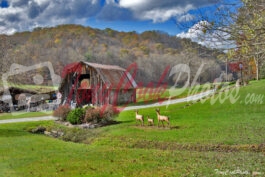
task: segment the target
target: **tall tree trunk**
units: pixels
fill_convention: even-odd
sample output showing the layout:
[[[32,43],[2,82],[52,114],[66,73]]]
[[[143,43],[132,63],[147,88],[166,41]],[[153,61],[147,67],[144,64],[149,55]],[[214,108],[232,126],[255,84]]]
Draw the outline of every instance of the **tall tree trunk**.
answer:
[[[259,65],[257,61],[256,68],[256,80],[259,80]]]
[[[258,59],[259,56],[255,57],[254,59],[256,66],[256,80],[259,80],[259,57]]]

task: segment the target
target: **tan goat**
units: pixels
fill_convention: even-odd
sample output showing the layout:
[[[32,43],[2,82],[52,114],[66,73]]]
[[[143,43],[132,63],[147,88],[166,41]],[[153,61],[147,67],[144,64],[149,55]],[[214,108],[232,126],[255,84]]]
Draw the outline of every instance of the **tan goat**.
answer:
[[[148,115],[147,117],[148,125],[153,126],[154,125],[154,121],[152,117],[151,119]]]
[[[144,124],[144,116],[143,115],[139,115],[138,112],[138,110],[134,111],[136,112],[136,123],[139,122],[140,122],[143,127]]]
[[[169,127],[170,125],[169,117],[168,116],[160,115],[160,110],[158,109],[156,109],[157,116],[158,122],[158,128],[159,126],[160,121],[163,125],[164,128],[164,122],[168,122],[167,123]]]

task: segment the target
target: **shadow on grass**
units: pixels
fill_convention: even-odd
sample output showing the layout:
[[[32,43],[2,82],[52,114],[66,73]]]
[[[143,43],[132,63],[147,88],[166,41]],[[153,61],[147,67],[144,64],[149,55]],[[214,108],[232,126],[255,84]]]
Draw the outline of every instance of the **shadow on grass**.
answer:
[[[124,121],[116,121],[119,123],[131,123],[136,121],[133,120],[128,120]]]
[[[180,126],[171,126],[170,129],[180,129]]]
[[[171,127],[166,126],[162,127],[164,126],[159,126],[159,127],[155,125],[156,126],[144,125],[145,126],[138,125],[134,125],[135,128],[146,129],[162,130],[169,130],[180,129],[180,126],[169,126]]]
[[[103,126],[107,126],[120,124],[125,122],[119,121],[111,120],[106,122],[105,122],[100,125]]]
[[[13,137],[24,136],[28,135],[28,132],[20,130],[5,129],[1,129],[0,127],[0,137]]]

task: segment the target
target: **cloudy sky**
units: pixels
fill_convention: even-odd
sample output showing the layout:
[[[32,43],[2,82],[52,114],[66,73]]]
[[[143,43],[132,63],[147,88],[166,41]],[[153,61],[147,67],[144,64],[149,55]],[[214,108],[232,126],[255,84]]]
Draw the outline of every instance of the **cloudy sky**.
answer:
[[[189,29],[180,29],[175,22],[186,20],[192,20],[197,14],[194,12],[206,13],[206,9],[211,9],[219,7],[220,5],[217,0],[0,0],[0,34],[11,34],[18,31],[26,31],[31,30],[37,27],[50,27],[62,24],[80,24],[87,26],[103,29],[108,27],[120,31],[133,31],[142,32],[148,30],[159,30],[164,31],[171,35],[181,35],[181,37],[189,37]]]

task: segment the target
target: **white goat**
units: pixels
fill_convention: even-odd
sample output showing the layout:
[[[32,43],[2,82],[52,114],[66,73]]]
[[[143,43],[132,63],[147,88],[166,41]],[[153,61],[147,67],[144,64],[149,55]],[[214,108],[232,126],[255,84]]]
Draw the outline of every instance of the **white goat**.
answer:
[[[168,116],[160,115],[160,110],[158,109],[156,109],[157,116],[158,122],[158,128],[159,126],[160,121],[163,125],[164,128],[164,122],[167,122],[168,126],[170,126],[169,117]]]
[[[152,117],[151,119],[148,115],[147,117],[148,125],[153,126],[154,125],[154,121]]]
[[[136,112],[136,123],[139,122],[140,122],[143,127],[144,124],[144,116],[143,115],[139,115],[138,112],[138,110],[134,111]]]

